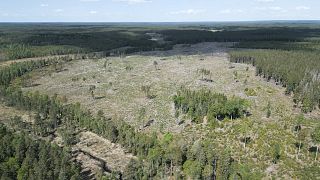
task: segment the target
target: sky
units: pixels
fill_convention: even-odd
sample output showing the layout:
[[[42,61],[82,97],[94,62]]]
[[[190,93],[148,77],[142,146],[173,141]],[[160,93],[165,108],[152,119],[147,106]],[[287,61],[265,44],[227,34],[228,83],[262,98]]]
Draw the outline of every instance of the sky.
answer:
[[[320,0],[0,0],[0,22],[184,22],[207,21],[248,21],[271,20],[320,20]]]

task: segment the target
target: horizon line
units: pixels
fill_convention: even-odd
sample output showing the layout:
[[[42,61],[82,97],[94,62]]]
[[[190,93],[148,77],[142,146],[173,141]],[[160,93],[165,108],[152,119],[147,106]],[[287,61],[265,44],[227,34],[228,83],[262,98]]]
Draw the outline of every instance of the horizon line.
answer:
[[[1,24],[8,23],[222,23],[226,22],[228,23],[247,22],[304,22],[319,21],[320,23],[320,19],[314,19],[304,20],[299,19],[295,20],[234,20],[208,21],[0,21]]]

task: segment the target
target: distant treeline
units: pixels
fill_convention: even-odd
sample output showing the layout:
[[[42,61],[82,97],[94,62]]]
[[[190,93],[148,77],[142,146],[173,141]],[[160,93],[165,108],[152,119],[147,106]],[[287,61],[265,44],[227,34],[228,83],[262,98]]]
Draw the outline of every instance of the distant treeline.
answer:
[[[287,42],[298,41],[302,41],[306,38],[316,37],[320,35],[320,29],[300,28],[290,28],[281,27],[277,28],[264,28],[236,30],[230,30],[232,29],[218,31],[214,32],[213,31],[197,30],[169,30],[159,31],[165,36],[165,40],[170,41],[174,44],[189,44],[201,42],[245,42],[266,41]]]
[[[277,50],[296,51],[309,51],[311,52],[320,50],[320,41],[318,40],[306,40],[304,41],[299,41],[295,42],[289,41],[263,41],[244,41],[237,43],[234,44],[233,48],[237,48],[254,49],[270,49]]]
[[[47,26],[43,29],[36,27],[34,31],[26,30],[18,26],[7,29],[0,30],[0,59],[17,59],[31,57],[36,57],[50,55],[72,54],[94,52],[104,52],[109,53],[116,49],[124,54],[134,52],[156,50],[167,50],[172,48],[176,44],[190,44],[202,42],[242,42],[235,44],[235,47],[251,47],[256,48],[261,47],[272,48],[272,45],[263,43],[266,41],[274,44],[285,44],[289,42],[299,42],[303,41],[307,38],[319,37],[320,33],[320,29],[314,28],[295,28],[279,27],[273,28],[269,27],[265,28],[238,28],[227,27],[218,31],[210,31],[210,28],[188,29],[178,28],[167,30],[159,28],[155,29],[133,28],[129,29],[105,26],[97,27],[86,27],[72,28],[68,26],[63,26],[59,28]],[[151,40],[151,36],[147,35],[148,32],[156,32],[164,36],[165,43],[160,43]]]
[[[23,40],[24,43],[35,46],[56,45],[67,45],[79,47],[86,49],[89,51],[105,51],[122,47],[131,47],[140,48],[141,51],[146,50],[150,50],[153,48],[157,47],[157,43],[148,39],[150,39],[150,37],[140,32],[139,33],[122,31],[113,31],[99,32],[91,31],[93,32],[83,33],[75,32],[71,33],[65,32],[67,33],[61,33],[57,34],[53,33],[49,33],[33,34],[27,38]]]
[[[115,31],[92,30],[90,29],[86,32],[80,31],[76,29],[72,30],[63,29],[58,31],[42,31],[28,32],[24,34],[19,33],[20,29],[15,30],[19,32],[7,32],[0,35],[0,55],[1,55],[0,59],[17,59],[42,56],[83,53],[96,52],[105,52],[108,54],[115,49],[119,49],[120,53],[129,53],[143,51],[148,51],[156,49],[162,50],[171,49],[173,45],[167,44],[160,44],[154,41],[152,41],[150,36],[146,35],[146,32],[142,31],[134,32],[121,30]]]
[[[6,54],[6,58],[11,60],[18,59],[36,57],[40,57],[54,55],[77,54],[80,53],[85,53],[90,52],[84,49],[66,45],[56,46],[58,45],[38,46],[31,46],[27,44],[11,44],[7,46],[4,50]]]

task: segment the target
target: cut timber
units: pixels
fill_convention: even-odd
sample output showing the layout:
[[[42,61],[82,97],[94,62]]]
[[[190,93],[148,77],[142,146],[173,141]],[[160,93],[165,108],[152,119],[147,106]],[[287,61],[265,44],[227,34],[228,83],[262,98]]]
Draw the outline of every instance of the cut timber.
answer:
[[[123,172],[125,168],[132,158],[136,158],[131,154],[127,153],[125,153],[125,149],[124,149],[119,145],[111,142],[91,132],[81,132],[79,135],[79,139],[80,139],[79,143],[75,145],[81,152],[85,152],[90,155],[93,156],[100,161],[104,161],[106,163],[105,165],[110,171],[114,172],[118,171],[119,172]],[[79,159],[81,162],[85,163],[86,160],[84,158],[83,160]]]

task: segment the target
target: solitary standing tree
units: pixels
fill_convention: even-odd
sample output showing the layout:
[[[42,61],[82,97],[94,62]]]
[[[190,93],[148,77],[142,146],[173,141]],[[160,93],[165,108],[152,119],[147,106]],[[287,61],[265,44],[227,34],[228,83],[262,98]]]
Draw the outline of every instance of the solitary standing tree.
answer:
[[[106,70],[106,68],[108,64],[108,59],[106,59],[103,66]]]
[[[318,126],[317,126],[312,134],[312,139],[313,141],[316,145],[316,152],[315,161],[317,160],[318,150],[319,152],[320,137],[320,125]]]
[[[141,123],[141,127],[143,127],[145,123],[144,120],[145,120],[146,110],[143,106],[140,110],[139,108],[139,113],[138,118]]]
[[[154,65],[156,70],[158,70],[158,62],[156,61],[154,61],[153,64]]]
[[[240,125],[238,128],[238,131],[241,135],[241,139],[240,139],[243,143],[244,148],[246,151],[246,144],[249,143],[250,137],[250,135],[249,135],[251,123],[250,124],[249,120],[244,120]]]
[[[304,141],[306,137],[306,133],[305,129],[303,132],[302,129],[302,125],[304,118],[303,114],[300,114],[298,118],[297,119],[296,124],[294,128],[294,129],[296,132],[297,141],[299,142],[297,146],[298,146],[298,147],[297,160],[298,158],[302,144],[302,141]]]
[[[93,90],[92,89],[91,94],[92,99],[95,99],[95,95]]]
[[[266,116],[268,118],[270,118],[271,114],[271,104],[269,100],[267,107],[267,111]]]
[[[276,164],[277,164],[280,159],[281,155],[281,148],[279,144],[277,143],[276,142],[273,146],[273,163]]]
[[[235,80],[238,79],[238,72],[236,71],[233,72],[234,78]]]
[[[299,157],[299,153],[300,155],[301,148],[303,144],[302,142],[305,141],[306,138],[308,133],[306,129],[299,131],[298,136],[298,140],[299,144],[298,142],[298,147],[297,160]]]
[[[146,97],[150,98],[151,97],[150,92],[151,86],[149,85],[143,85],[141,86],[141,90],[145,95]]]
[[[179,64],[182,64],[181,59],[182,61],[182,57],[180,56],[178,56],[179,62]]]
[[[90,85],[89,90],[90,93],[92,98],[95,99],[94,90],[95,92],[96,86],[94,85]]]

